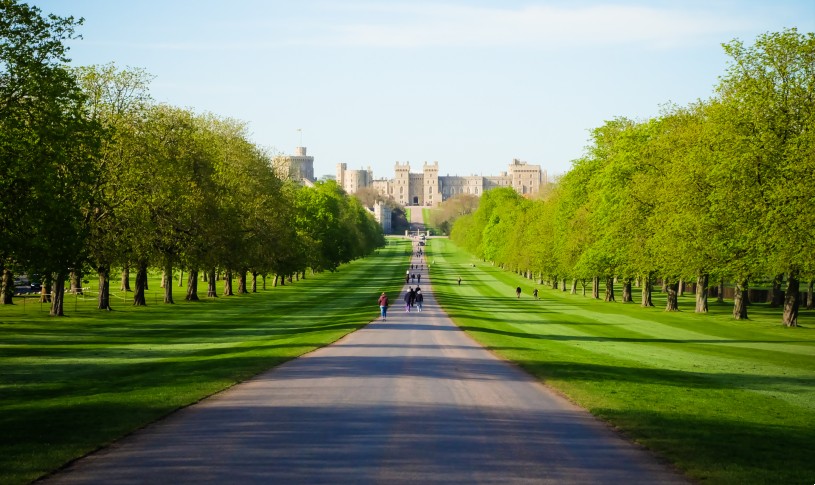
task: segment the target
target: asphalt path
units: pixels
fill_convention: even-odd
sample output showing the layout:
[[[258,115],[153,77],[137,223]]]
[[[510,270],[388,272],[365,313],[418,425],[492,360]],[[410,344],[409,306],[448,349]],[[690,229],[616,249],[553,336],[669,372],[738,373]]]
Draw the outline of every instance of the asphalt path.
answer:
[[[335,343],[287,363],[181,411],[75,463],[44,481],[57,484],[214,483],[358,484],[399,483],[558,483],[687,483],[685,479],[587,413],[545,387],[518,368],[495,357],[459,330],[436,304],[423,260],[416,258],[412,264],[421,264],[424,310],[406,312],[402,301],[393,297],[387,321],[378,320]],[[372,318],[378,309],[372,294]]]

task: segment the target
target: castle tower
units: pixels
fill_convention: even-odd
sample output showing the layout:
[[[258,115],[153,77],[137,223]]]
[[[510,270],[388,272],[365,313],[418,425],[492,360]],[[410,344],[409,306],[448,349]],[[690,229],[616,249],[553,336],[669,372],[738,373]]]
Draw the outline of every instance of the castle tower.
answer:
[[[424,204],[430,206],[434,206],[442,202],[438,181],[438,172],[439,170],[438,161],[434,161],[433,164],[424,163],[423,168],[424,179],[423,180]]]
[[[340,188],[345,188],[345,175],[347,168],[347,163],[338,163],[336,166],[336,181]]]
[[[393,196],[398,203],[405,206],[409,205],[410,187],[410,166],[409,162],[402,164],[397,161],[395,164],[395,171],[393,191],[394,191]]]

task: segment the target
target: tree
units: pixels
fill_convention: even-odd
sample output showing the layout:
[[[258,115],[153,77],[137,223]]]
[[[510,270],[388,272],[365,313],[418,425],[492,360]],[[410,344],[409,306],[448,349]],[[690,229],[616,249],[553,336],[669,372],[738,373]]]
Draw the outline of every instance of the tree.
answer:
[[[74,38],[74,28],[82,23],[72,17],[42,16],[40,9],[12,0],[1,0],[0,5],[0,157],[3,161],[0,176],[0,261],[11,259],[30,271],[53,276],[52,316],[63,315],[64,283],[70,268],[81,265],[88,228],[89,201],[98,175],[94,162],[100,137],[99,127],[86,116],[83,96],[72,75],[63,65],[68,61],[64,41]]]
[[[742,218],[748,217],[754,228],[747,233],[749,245],[760,253],[763,267],[772,274],[786,273],[788,282],[782,322],[788,326],[797,326],[799,281],[801,273],[811,274],[815,269],[815,212],[812,208],[815,192],[811,179],[815,164],[815,33],[799,34],[795,28],[759,36],[751,48],[736,40],[723,46],[732,60],[718,88],[725,114],[719,121],[734,136],[729,140],[728,153],[734,156],[722,159],[721,165],[723,172],[731,174],[722,190],[735,190],[742,198],[734,206]]]
[[[74,72],[86,96],[89,116],[106,129],[106,135],[103,139],[98,165],[100,176],[93,195],[94,205],[90,214],[90,236],[88,241],[91,261],[99,276],[98,309],[110,310],[110,273],[112,265],[117,263],[127,267],[129,249],[126,235],[132,225],[122,209],[126,201],[139,196],[131,190],[133,186],[129,181],[135,168],[137,148],[134,144],[139,123],[144,118],[151,99],[147,90],[152,77],[140,69],[119,70],[114,64],[76,68]]]

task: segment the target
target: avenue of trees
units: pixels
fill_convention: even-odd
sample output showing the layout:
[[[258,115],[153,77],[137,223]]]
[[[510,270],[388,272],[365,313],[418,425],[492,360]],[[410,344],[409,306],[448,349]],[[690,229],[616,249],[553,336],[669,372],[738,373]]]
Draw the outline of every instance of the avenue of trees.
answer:
[[[186,300],[198,300],[198,280],[208,282],[207,296],[215,296],[215,277],[224,277],[226,295],[233,294],[232,279],[237,279],[239,292],[249,292],[258,275],[274,275],[275,281],[312,271],[333,271],[341,264],[366,255],[385,243],[381,228],[355,197],[349,197],[333,182],[308,187],[276,177],[275,157],[249,141],[245,123],[153,102],[148,92],[151,76],[139,69],[119,69],[112,65],[69,68],[64,41],[73,38],[81,20],[45,15],[37,8],[11,0],[0,0],[0,271],[2,275],[1,303],[11,304],[15,274],[40,274],[43,280],[42,298],[51,302],[51,315],[62,315],[66,281],[78,288],[88,272],[99,278],[99,309],[110,309],[110,285],[114,270],[122,272],[122,287],[129,287],[134,274],[133,303],[144,306],[148,268],[161,269],[171,279],[174,267],[187,271]],[[172,284],[164,284],[164,302],[173,304]]]
[[[676,310],[680,282],[696,282],[696,312],[707,312],[709,288],[722,286],[724,280],[735,285],[733,317],[747,319],[748,287],[751,281],[770,281],[772,305],[783,306],[783,324],[796,327],[801,293],[808,285],[807,306],[813,308],[812,290],[815,277],[815,34],[789,30],[761,35],[752,47],[735,40],[723,46],[731,60],[712,97],[683,107],[669,106],[656,118],[638,121],[618,117],[593,130],[587,153],[543,195],[534,201],[523,198],[510,189],[496,189],[482,195],[478,210],[456,220],[450,237],[476,255],[513,270],[557,285],[590,286],[596,299],[603,281],[606,301],[616,301],[615,283],[622,288],[622,301],[631,301],[631,284],[642,286],[642,306],[651,306],[652,285],[659,280],[667,296],[667,310]]]

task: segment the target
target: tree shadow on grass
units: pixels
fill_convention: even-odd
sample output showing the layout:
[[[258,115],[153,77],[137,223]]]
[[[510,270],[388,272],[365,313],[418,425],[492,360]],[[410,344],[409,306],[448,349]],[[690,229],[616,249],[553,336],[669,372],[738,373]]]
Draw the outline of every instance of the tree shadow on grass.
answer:
[[[811,427],[761,423],[712,417],[709,413],[675,412],[660,412],[644,409],[623,410],[598,408],[589,410],[594,414],[626,430],[626,434],[637,437],[639,441],[691,472],[690,477],[710,483],[767,483],[811,483],[815,474],[815,463],[809,451],[815,439],[815,428]],[[708,414],[704,418],[698,414]]]
[[[678,339],[635,337],[576,336],[572,335],[537,334],[522,332],[517,332],[492,328],[467,325],[458,326],[465,331],[471,332],[495,334],[525,339],[557,341],[598,342],[650,343],[687,344],[760,344],[801,344],[801,340],[746,340],[724,339]],[[582,325],[569,322],[546,322],[555,325]],[[600,323],[595,325],[614,325]],[[499,322],[504,321],[499,319],[493,319]]]

